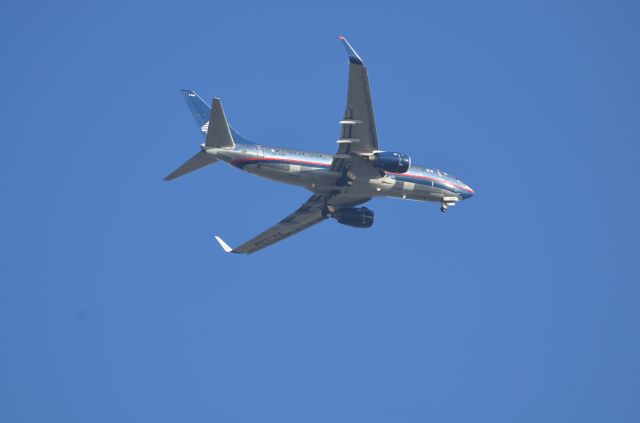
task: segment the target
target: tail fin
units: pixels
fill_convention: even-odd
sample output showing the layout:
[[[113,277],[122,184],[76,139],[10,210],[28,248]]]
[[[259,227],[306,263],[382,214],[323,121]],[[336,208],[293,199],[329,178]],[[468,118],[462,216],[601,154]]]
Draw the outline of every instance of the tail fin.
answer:
[[[195,91],[191,90],[181,89],[181,91],[184,96],[186,103],[192,114],[196,122],[201,129],[202,133],[206,133],[206,128],[203,127],[207,124],[210,114],[211,107],[203,100],[199,97]]]
[[[209,123],[209,119],[211,112],[211,107],[193,90],[182,89],[180,90],[184,97],[187,105],[193,116],[198,126],[203,134],[207,134]],[[229,126],[230,133],[235,141],[244,144],[254,144],[245,138],[234,129],[233,127]]]
[[[218,161],[215,157],[207,152],[207,147],[222,148],[233,148],[235,145],[224,112],[223,108],[219,99],[215,98],[213,100],[214,107],[210,111],[209,121],[211,122],[210,128],[207,132],[205,143],[202,147],[202,150],[165,178],[164,179],[168,181]],[[201,104],[207,105],[196,97],[202,104],[195,102],[188,102],[196,120],[202,119],[201,113],[205,110]]]

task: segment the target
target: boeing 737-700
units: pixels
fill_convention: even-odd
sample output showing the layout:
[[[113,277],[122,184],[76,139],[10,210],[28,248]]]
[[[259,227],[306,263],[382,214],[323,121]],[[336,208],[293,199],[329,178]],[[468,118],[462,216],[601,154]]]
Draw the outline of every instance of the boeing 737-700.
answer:
[[[329,218],[352,227],[367,228],[373,225],[374,213],[361,205],[374,197],[388,197],[440,203],[441,212],[445,212],[459,201],[472,197],[475,193],[467,184],[442,171],[413,165],[409,155],[379,149],[367,71],[362,59],[342,35],[341,40],[349,56],[349,74],[347,104],[340,126],[340,136],[337,141],[338,151],[334,154],[316,153],[253,143],[244,138],[228,124],[220,99],[214,98],[211,107],[192,90],[182,90],[188,106],[206,138],[197,154],[164,179],[170,180],[218,161],[223,161],[244,171],[281,182],[303,187],[314,193],[301,207],[274,226],[236,248],[232,248],[219,237],[214,236],[225,252],[250,254],[269,246]]]

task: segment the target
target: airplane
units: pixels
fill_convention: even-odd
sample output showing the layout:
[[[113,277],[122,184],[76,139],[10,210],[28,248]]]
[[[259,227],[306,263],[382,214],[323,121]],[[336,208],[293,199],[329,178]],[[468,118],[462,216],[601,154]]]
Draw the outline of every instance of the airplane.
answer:
[[[164,179],[168,181],[216,162],[222,161],[247,172],[269,179],[306,188],[312,192],[311,197],[297,210],[272,227],[236,248],[232,248],[216,234],[215,238],[226,253],[252,254],[330,218],[342,224],[358,228],[370,228],[374,221],[374,212],[362,205],[374,197],[393,197],[402,199],[441,203],[440,211],[445,212],[453,205],[474,195],[474,190],[453,176],[442,171],[413,165],[409,154],[383,150],[379,148],[367,70],[364,62],[344,37],[340,36],[340,40],[347,51],[349,62],[349,71],[347,105],[340,126],[337,152],[333,154],[318,153],[258,144],[247,140],[228,124],[220,99],[213,98],[211,107],[192,90],[181,90],[188,106],[206,138],[198,153]]]

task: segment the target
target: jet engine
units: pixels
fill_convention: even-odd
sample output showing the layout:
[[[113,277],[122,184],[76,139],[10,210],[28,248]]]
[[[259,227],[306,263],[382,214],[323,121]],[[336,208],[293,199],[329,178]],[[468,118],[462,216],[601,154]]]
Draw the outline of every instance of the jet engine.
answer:
[[[373,155],[372,160],[375,167],[389,172],[398,173],[404,173],[408,171],[411,163],[411,159],[409,155],[401,153],[391,152],[378,152]]]
[[[374,219],[374,212],[365,207],[360,207],[358,208],[353,207],[349,208],[345,208],[339,209],[331,216],[336,219],[339,223],[350,226],[360,228],[367,228],[372,226]]]

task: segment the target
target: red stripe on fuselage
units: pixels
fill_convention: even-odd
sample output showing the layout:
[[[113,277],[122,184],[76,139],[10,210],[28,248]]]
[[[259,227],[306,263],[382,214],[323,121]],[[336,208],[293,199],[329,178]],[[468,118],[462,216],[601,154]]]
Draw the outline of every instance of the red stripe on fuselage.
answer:
[[[475,192],[471,189],[457,184],[440,178],[432,177],[424,175],[415,175],[406,173],[402,174],[399,173],[387,172],[388,173],[401,176],[406,176],[421,179],[427,179],[454,186],[460,189],[462,189],[468,192],[474,193]]]
[[[246,159],[233,160],[230,164],[235,165],[242,163],[257,161],[278,161],[290,163],[299,163],[303,164],[316,165],[322,167],[328,167],[332,164],[300,160],[280,158],[246,158]],[[451,185],[464,190],[468,192],[474,193],[475,192],[471,189],[443,179],[424,175],[418,175],[406,173],[403,174],[399,173],[389,172],[385,173],[396,175],[403,177],[410,177],[420,179],[426,179],[436,181],[442,183]]]

